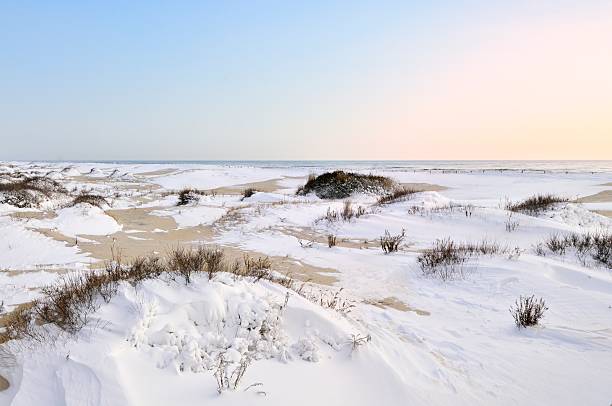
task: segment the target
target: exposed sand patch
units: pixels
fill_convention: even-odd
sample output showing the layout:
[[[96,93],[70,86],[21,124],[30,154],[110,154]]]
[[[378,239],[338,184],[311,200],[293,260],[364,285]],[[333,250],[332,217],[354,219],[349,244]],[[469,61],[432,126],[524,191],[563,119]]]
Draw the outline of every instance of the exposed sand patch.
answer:
[[[1,374],[0,376],[0,392],[6,390],[10,387],[10,384],[7,379],[5,379]]]
[[[576,202],[583,203],[599,203],[612,202],[612,190],[605,190],[598,193],[576,199]]]
[[[210,191],[218,194],[231,195],[242,195],[243,190],[250,188],[256,189],[257,191],[271,193],[281,189],[281,186],[277,183],[283,179],[280,178],[263,181],[226,186],[213,189],[210,189]]]
[[[391,308],[399,311],[408,312],[413,312],[421,316],[429,316],[430,312],[412,307],[407,304],[392,296],[377,300],[366,300],[363,302],[371,305],[382,308]]]
[[[600,185],[601,186],[612,187],[612,182],[610,182]]]
[[[158,170],[139,173],[135,173],[132,175],[139,177],[151,177],[167,175],[171,174],[178,171],[178,169],[174,168],[168,168],[166,169],[160,169]]]
[[[46,211],[25,211],[21,212],[14,212],[9,214],[10,217],[17,219],[29,220],[32,219],[40,220],[45,219],[49,219],[53,218],[57,216],[54,212]]]
[[[400,183],[401,186],[407,189],[415,190],[420,192],[427,191],[440,191],[448,189],[448,187],[443,186],[435,184],[425,183]]]
[[[107,236],[93,235],[79,235],[76,239],[63,235],[55,230],[43,229],[35,230],[53,239],[64,242],[70,246],[76,246],[99,262],[90,265],[94,268],[103,266],[103,261],[112,259],[113,254],[119,254],[124,261],[129,261],[137,257],[152,255],[163,255],[178,246],[213,242],[214,234],[214,226],[198,226],[178,229],[177,224],[172,217],[151,215],[150,212],[159,208],[134,208],[118,210],[108,210],[106,213],[115,219],[119,224],[123,225],[123,230]],[[274,270],[299,280],[321,284],[330,285],[337,281],[333,274],[336,270],[329,268],[321,268],[302,263],[291,258],[283,257],[269,257],[272,261]],[[245,254],[257,257],[265,255],[252,251],[247,251],[230,246],[222,246],[230,261],[241,260]]]
[[[612,210],[593,210],[593,212],[607,217],[612,218]]]
[[[312,242],[319,244],[328,245],[327,235],[322,235],[306,228],[281,228],[281,230],[284,234],[292,236],[306,243]],[[353,248],[358,249],[366,249],[375,246],[373,243],[378,241],[369,241],[366,239],[349,239],[337,237],[336,244],[337,247]]]
[[[295,279],[306,282],[310,282],[323,285],[332,285],[338,280],[333,274],[338,273],[336,269],[318,267],[307,264],[290,257],[274,256],[268,256],[256,251],[246,250],[230,246],[221,246],[224,251],[227,258],[231,261],[242,261],[245,255],[249,255],[254,258],[267,257],[272,261],[272,270]]]

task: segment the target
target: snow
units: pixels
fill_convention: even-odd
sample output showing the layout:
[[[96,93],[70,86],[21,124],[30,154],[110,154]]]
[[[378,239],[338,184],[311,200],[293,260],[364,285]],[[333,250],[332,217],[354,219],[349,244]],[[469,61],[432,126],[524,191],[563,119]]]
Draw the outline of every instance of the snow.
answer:
[[[0,269],[30,269],[43,266],[70,266],[80,262],[88,260],[86,255],[79,253],[78,249],[71,247],[67,247],[64,243],[56,241],[50,238],[29,229],[23,223],[12,220],[7,216],[0,216],[0,257]]]
[[[122,229],[122,226],[117,223],[113,218],[108,215],[100,208],[87,204],[80,204],[70,207],[61,209],[57,211],[57,217],[50,219],[32,221],[31,225],[35,227],[54,229],[67,236],[74,237],[80,234],[97,235],[105,235],[112,234]]]
[[[345,201],[327,201],[293,194],[309,172],[322,172],[324,168],[187,164],[56,164],[18,165],[21,170],[81,174],[96,180],[94,187],[112,193],[118,179],[130,179],[140,186],[160,185],[149,193],[124,194],[112,209],[139,208],[151,210],[148,214],[173,218],[181,230],[208,224],[214,231],[211,243],[291,261],[308,273],[308,266],[335,270],[333,286],[307,284],[302,295],[266,281],[255,282],[221,273],[210,281],[202,274],[189,285],[166,276],[137,285],[122,284],[117,295],[92,314],[90,323],[74,337],[68,337],[49,326],[39,327],[58,337],[52,345],[38,345],[22,340],[10,344],[16,358],[14,367],[0,364],[0,374],[10,380],[10,389],[0,392],[0,405],[216,405],[285,404],[424,405],[609,404],[612,399],[612,271],[600,264],[580,262],[573,254],[537,256],[533,247],[552,235],[612,230],[612,220],[589,210],[607,210],[612,203],[562,203],[536,216],[507,212],[506,199],[515,201],[539,193],[556,193],[571,199],[600,192],[611,179],[610,172],[469,172],[448,173],[382,168],[366,171],[389,175],[401,182],[439,184],[448,189],[417,193],[404,201],[378,206],[372,196],[351,196],[353,208],[364,207],[367,213],[347,221],[321,221],[328,209],[341,211]],[[86,205],[63,209],[59,201],[51,201],[40,219],[20,220],[9,215],[26,212],[6,205],[0,206],[0,269],[30,272],[0,272],[0,299],[10,308],[41,296],[39,288],[58,279],[56,270],[84,269],[91,260],[87,253],[36,232],[45,227],[67,236],[128,234],[134,242],[168,236],[169,229],[123,226],[102,209]],[[424,276],[416,260],[420,252],[444,237],[459,242],[496,242],[510,252],[471,259],[464,267],[465,276],[446,281]],[[234,186],[278,179],[279,191],[259,192],[248,198],[234,195],[201,196],[199,201],[178,207],[175,190],[188,186],[204,189]],[[518,330],[508,310],[521,295],[543,297],[548,308],[540,325]],[[249,355],[251,361],[237,390],[218,393],[215,374],[222,356],[230,371]],[[393,234],[406,233],[400,251],[384,255],[377,240],[387,231]],[[331,296],[337,293],[353,306],[347,314],[320,305],[322,297]],[[237,221],[217,227],[215,222],[231,210]],[[403,306],[373,306],[390,297]],[[339,246],[327,247],[327,234],[336,234]],[[519,224],[513,232],[505,230],[509,218]],[[310,249],[298,242],[314,238]],[[85,183],[72,179],[69,184],[83,188]],[[165,174],[140,175],[172,169]]]

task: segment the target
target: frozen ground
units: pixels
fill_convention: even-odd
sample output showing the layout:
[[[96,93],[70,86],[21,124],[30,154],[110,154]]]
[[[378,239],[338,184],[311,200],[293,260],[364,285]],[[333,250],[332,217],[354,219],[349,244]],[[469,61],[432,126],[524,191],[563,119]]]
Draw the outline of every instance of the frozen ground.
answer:
[[[312,196],[294,196],[310,172],[321,173],[327,168],[259,167],[241,165],[5,163],[0,163],[0,181],[19,173],[51,177],[66,187],[68,195],[52,197],[34,210],[0,204],[0,299],[5,313],[40,296],[40,287],[54,282],[60,273],[94,270],[110,257],[111,247],[126,257],[161,253],[178,244],[215,244],[229,250],[271,256],[274,269],[309,281],[302,295],[269,282],[253,282],[224,274],[198,277],[191,286],[164,278],[133,286],[124,283],[109,304],[103,304],[77,337],[55,336],[54,344],[36,345],[23,339],[3,344],[13,352],[9,358],[0,354],[0,373],[11,385],[0,393],[0,405],[168,405],[231,404],[472,405],[609,405],[612,399],[612,270],[568,251],[565,255],[537,255],[535,247],[553,234],[611,232],[612,220],[592,210],[612,211],[612,202],[563,203],[537,216],[507,212],[506,200],[516,201],[537,193],[553,193],[572,200],[612,189],[610,172],[493,170],[432,171],[383,168],[358,169],[392,177],[401,183],[440,185],[442,190],[417,193],[408,200],[377,206],[375,196],[352,196],[352,208],[364,207],[365,215],[344,222],[321,219],[330,210],[342,210],[344,201],[324,201]],[[471,260],[462,268],[463,276],[446,281],[423,275],[416,258],[439,238],[465,242],[492,241],[507,249],[505,253]],[[520,295],[544,297],[548,310],[540,326],[517,330],[508,310]],[[235,366],[247,358],[251,361],[237,390],[218,394],[215,376],[220,358]],[[84,203],[69,208],[70,196],[82,191],[103,195],[111,206],[95,207]],[[387,231],[397,235],[406,233],[400,251],[384,255],[377,240]],[[202,189],[196,200],[177,207],[177,190],[185,187]],[[331,298],[342,288],[338,296],[348,308],[334,310],[320,305],[321,299]],[[251,184],[262,191],[244,199],[240,192]],[[338,246],[328,248],[327,235],[336,235]]]

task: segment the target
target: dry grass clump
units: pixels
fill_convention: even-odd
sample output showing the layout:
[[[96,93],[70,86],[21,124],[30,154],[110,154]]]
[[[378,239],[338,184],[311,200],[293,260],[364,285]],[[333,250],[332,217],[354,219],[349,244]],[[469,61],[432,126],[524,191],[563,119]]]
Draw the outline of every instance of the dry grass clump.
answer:
[[[253,278],[254,283],[263,279],[274,281],[275,279],[272,274],[271,269],[272,264],[268,257],[263,257],[253,258],[247,254],[244,254],[242,266],[237,262],[230,271],[232,273],[239,276]]]
[[[29,208],[36,207],[41,203],[44,198],[49,198],[58,193],[66,193],[66,191],[60,183],[50,178],[39,176],[34,177],[24,177],[17,180],[11,180],[7,182],[0,183],[0,203],[3,203],[15,206],[19,208]]]
[[[243,196],[241,199],[242,202],[245,198],[249,198],[259,191],[254,188],[248,188],[244,190],[243,191]]]
[[[410,199],[414,194],[419,192],[417,190],[406,188],[400,188],[380,197],[377,202],[378,205],[382,205],[389,204]]]
[[[348,200],[344,202],[343,207],[341,211],[335,210],[328,208],[326,214],[314,222],[319,222],[324,220],[330,223],[336,222],[341,220],[344,221],[349,221],[354,218],[358,218],[366,214],[366,209],[362,206],[358,206],[357,209],[353,209],[352,202]]]
[[[544,194],[532,196],[520,202],[515,203],[507,202],[506,209],[510,211],[524,213],[532,215],[536,215],[553,207],[559,203],[564,203],[568,202],[568,199],[550,194]]]
[[[388,230],[385,230],[385,235],[380,237],[380,244],[383,251],[386,254],[398,251],[401,243],[405,237],[405,230],[402,230],[401,234],[395,235],[391,235]]]
[[[519,221],[513,218],[514,212],[511,212],[508,217],[505,223],[505,228],[507,232],[513,232],[518,228],[520,224]]]
[[[508,253],[507,249],[501,247],[496,243],[485,241],[478,243],[457,243],[449,239],[436,240],[432,248],[424,250],[417,259],[419,265],[426,276],[436,276],[443,280],[447,280],[463,276],[463,265],[471,258],[483,255],[491,255]]]
[[[328,245],[329,248],[336,246],[337,242],[337,238],[335,235],[331,234],[330,233],[327,237]]]
[[[565,255],[566,251],[571,248],[575,251],[575,254],[582,263],[586,265],[587,259],[589,257],[596,262],[608,268],[612,269],[612,233],[602,232],[590,232],[583,234],[573,233],[563,236],[555,234],[550,236],[543,244],[539,244],[536,248],[537,255],[545,255],[544,247],[553,253],[560,255]]]
[[[326,199],[342,199],[350,197],[354,193],[363,193],[384,194],[388,193],[394,189],[397,184],[389,178],[383,176],[369,175],[340,171],[333,172],[327,172],[318,176],[310,176],[305,185],[299,188],[296,194],[301,195],[305,195],[314,192],[319,198]]]
[[[110,206],[109,202],[102,196],[86,192],[82,192],[76,196],[68,206],[68,207],[72,207],[79,204],[87,204],[101,208],[105,206]]]
[[[543,316],[545,311],[549,309],[546,306],[545,302],[542,298],[536,299],[534,295],[525,297],[521,296],[516,301],[514,307],[511,307],[509,310],[513,317],[517,328],[524,328],[537,325]]]
[[[194,249],[188,249],[180,247],[176,248],[170,253],[168,261],[168,267],[170,272],[175,272],[183,276],[186,284],[192,283],[192,275],[202,272],[206,272],[211,280],[215,273],[225,270],[223,264],[224,254],[222,250],[215,248],[211,248],[204,246],[200,246]]]

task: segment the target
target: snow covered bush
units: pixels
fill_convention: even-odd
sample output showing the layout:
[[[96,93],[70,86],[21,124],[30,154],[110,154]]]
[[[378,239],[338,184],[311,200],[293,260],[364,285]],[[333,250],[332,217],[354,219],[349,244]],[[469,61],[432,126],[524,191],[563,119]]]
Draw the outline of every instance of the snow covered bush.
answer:
[[[543,316],[545,311],[548,309],[543,299],[536,299],[534,295],[531,296],[521,297],[515,302],[515,306],[509,309],[514,319],[515,323],[518,328],[524,328],[537,325],[540,320]]]
[[[21,208],[27,208],[38,207],[44,199],[48,199],[57,194],[67,193],[61,184],[54,180],[46,177],[38,176],[34,177],[24,177],[17,180],[13,179],[7,182],[0,182],[0,202]]]
[[[355,193],[387,194],[396,188],[396,184],[392,179],[382,176],[378,176],[370,174],[366,175],[351,172],[337,171],[324,173],[318,176],[311,176],[305,185],[299,188],[296,194],[303,195],[314,193],[320,198],[325,199],[343,199],[349,197]]]
[[[68,206],[68,207],[72,207],[81,204],[87,204],[101,208],[105,206],[110,206],[108,201],[102,196],[86,192],[82,192],[76,196]]]
[[[200,192],[194,189],[187,188],[182,190],[181,190],[178,195],[178,199],[177,206],[181,206],[185,205],[199,201],[199,196]]]

